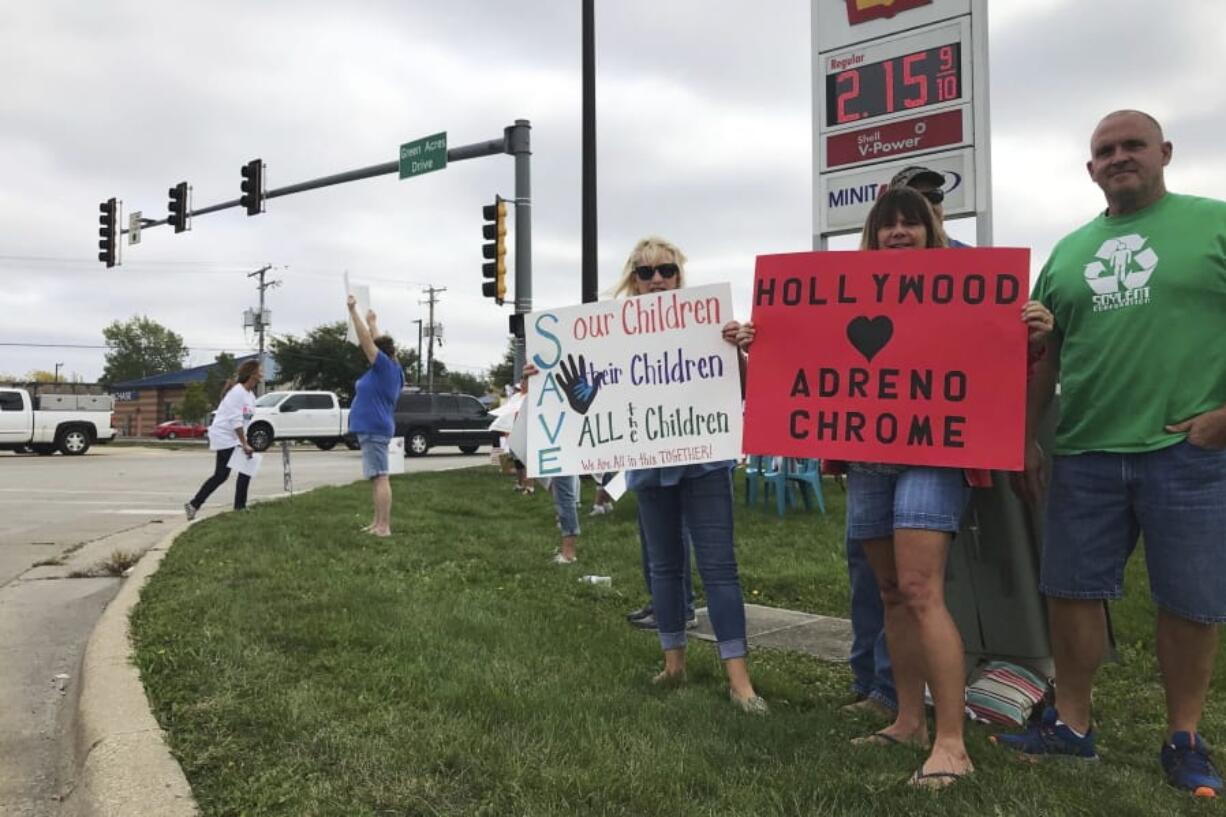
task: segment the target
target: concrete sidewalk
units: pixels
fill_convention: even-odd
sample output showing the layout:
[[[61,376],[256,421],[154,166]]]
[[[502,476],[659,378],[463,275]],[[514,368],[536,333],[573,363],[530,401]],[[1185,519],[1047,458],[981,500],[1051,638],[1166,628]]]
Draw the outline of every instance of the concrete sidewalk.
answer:
[[[174,539],[187,526],[179,522],[162,542],[147,552],[99,620],[82,660],[79,708],[76,716],[75,787],[65,801],[65,817],[189,817],[200,814],[188,783],[150,709],[139,674],[132,661],[128,616],[139,600],[141,589],[157,569]],[[746,604],[747,636],[752,647],[799,651],[825,661],[845,662],[851,642],[851,627],[847,620],[752,604]],[[699,626],[690,633],[703,640],[715,641],[705,609],[699,609]]]
[[[145,553],[99,620],[87,644],[80,671],[80,688],[73,746],[74,786],[64,801],[64,817],[133,817],[140,814],[162,817],[186,817],[200,813],[182,769],[171,754],[164,735],[152,713],[138,671],[133,663],[128,619],[148,578],[156,571],[174,539],[186,528],[186,523],[176,523],[160,543]]]
[[[852,640],[851,624],[848,620],[752,604],[745,604],[747,637],[751,647],[789,650],[804,653],[824,661],[845,662],[849,653]],[[705,607],[697,610],[699,625],[689,634],[704,640],[714,642],[715,638]]]

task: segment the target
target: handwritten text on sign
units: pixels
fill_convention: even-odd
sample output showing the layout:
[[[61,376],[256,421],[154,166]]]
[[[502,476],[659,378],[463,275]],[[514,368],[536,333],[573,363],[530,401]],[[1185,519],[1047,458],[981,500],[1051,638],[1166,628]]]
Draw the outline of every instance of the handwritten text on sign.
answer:
[[[715,461],[739,457],[742,426],[738,362],[735,348],[721,339],[722,326],[731,319],[731,289],[725,283],[531,313],[526,323],[526,353],[542,374],[532,378],[528,398],[528,471],[530,476],[572,475]]]
[[[1025,404],[1026,330],[1020,317],[1027,290],[1029,251],[1024,249],[942,249],[804,253],[758,257],[755,277],[753,319],[758,332],[751,350],[746,410],[745,451],[848,461],[1019,470],[1022,466]]]

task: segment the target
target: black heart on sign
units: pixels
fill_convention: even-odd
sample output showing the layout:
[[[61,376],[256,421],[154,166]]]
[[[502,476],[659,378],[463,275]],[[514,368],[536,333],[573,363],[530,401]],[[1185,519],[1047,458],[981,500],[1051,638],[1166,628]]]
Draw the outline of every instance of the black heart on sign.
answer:
[[[871,319],[859,315],[848,324],[846,332],[848,338],[854,347],[870,362],[876,354],[888,344],[893,334],[893,324],[889,317],[881,316]]]

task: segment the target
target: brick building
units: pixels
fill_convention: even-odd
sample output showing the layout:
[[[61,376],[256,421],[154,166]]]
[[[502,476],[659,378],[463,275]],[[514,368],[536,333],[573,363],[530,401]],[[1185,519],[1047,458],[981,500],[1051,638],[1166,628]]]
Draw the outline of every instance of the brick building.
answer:
[[[177,418],[177,407],[182,403],[187,386],[192,383],[204,383],[214,363],[187,369],[114,384],[109,389],[115,401],[112,423],[121,436],[151,436],[157,424]],[[275,362],[267,355],[264,367],[267,381],[274,381]],[[235,358],[236,366],[248,360],[257,359],[255,354]]]

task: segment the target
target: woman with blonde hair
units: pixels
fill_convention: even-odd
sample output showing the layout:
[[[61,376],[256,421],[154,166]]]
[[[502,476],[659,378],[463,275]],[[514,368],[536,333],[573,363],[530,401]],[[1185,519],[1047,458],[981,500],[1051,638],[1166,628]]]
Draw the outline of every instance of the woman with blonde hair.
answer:
[[[664,656],[664,668],[652,681],[663,686],[686,682],[687,604],[684,575],[688,560],[686,537],[690,540],[707,597],[709,615],[728,680],[730,699],[744,712],[764,715],[769,709],[750,681],[746,658],[748,652],[743,598],[734,549],[732,481],[733,460],[718,462],[627,471],[627,484],[638,496],[640,534],[646,551],[655,624]],[[678,289],[684,285],[685,254],[663,238],[651,237],[638,241],[626,262],[614,295],[636,297]],[[733,320],[722,327],[722,337],[734,344],[740,325]]]

